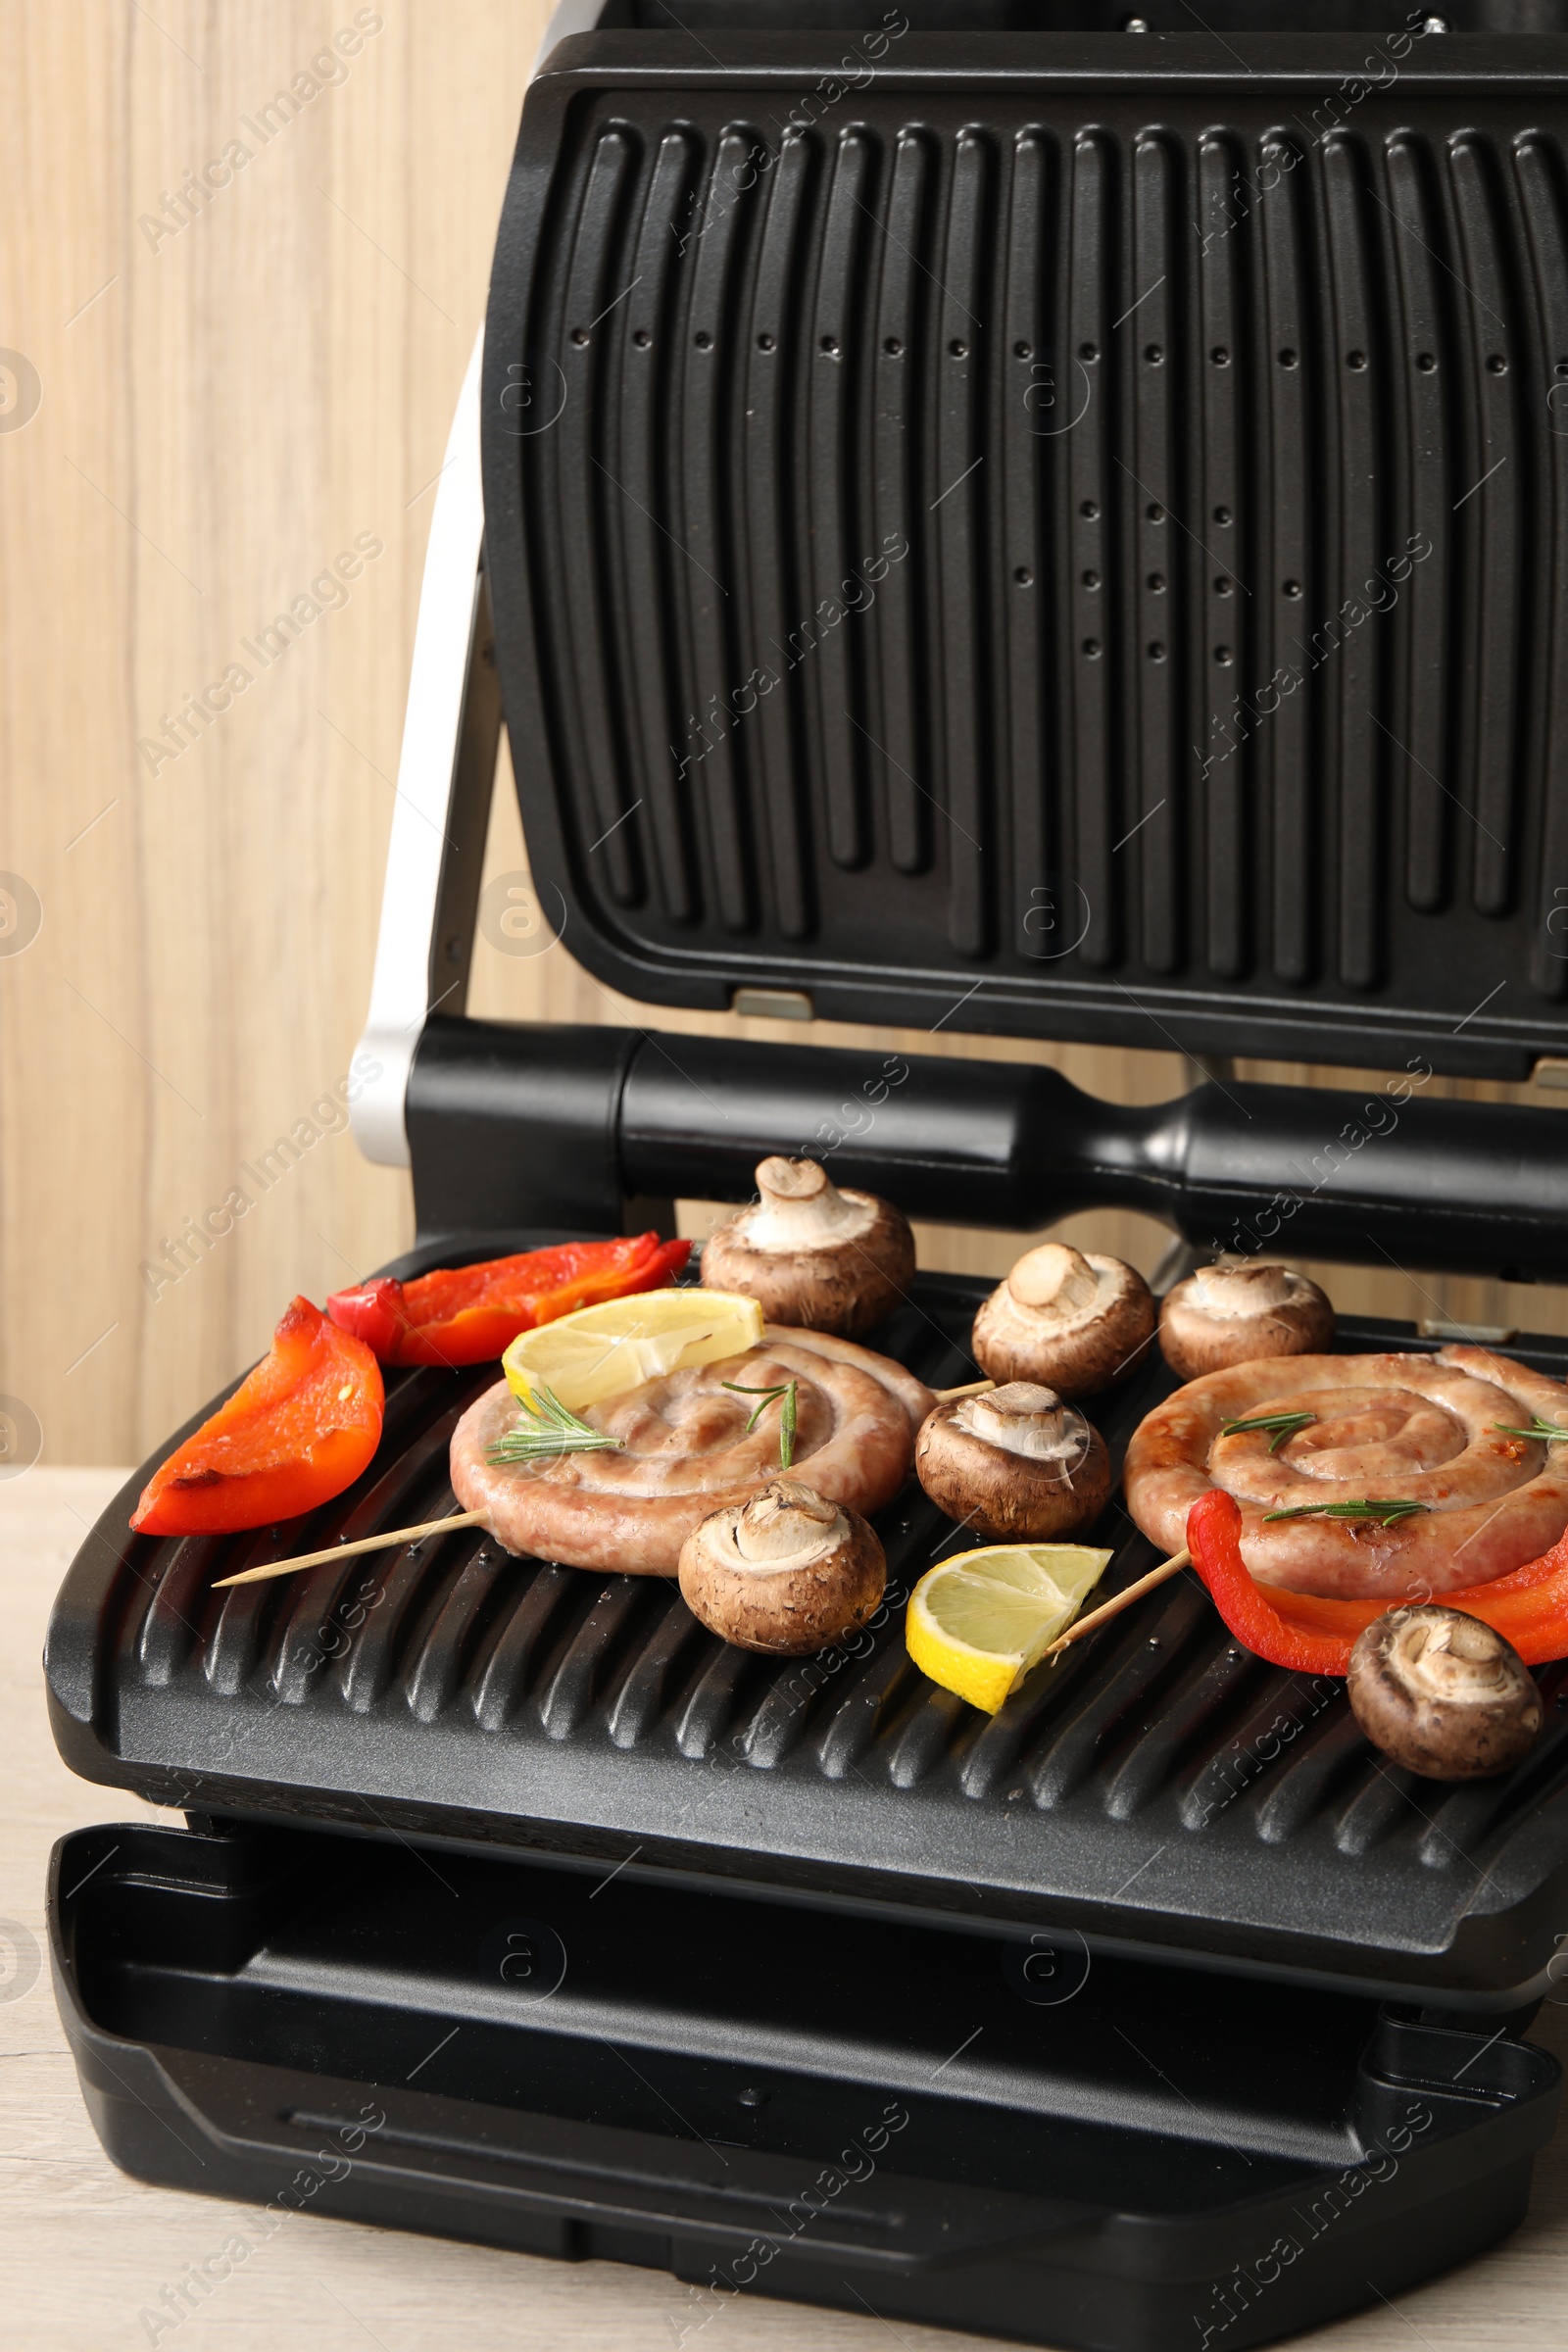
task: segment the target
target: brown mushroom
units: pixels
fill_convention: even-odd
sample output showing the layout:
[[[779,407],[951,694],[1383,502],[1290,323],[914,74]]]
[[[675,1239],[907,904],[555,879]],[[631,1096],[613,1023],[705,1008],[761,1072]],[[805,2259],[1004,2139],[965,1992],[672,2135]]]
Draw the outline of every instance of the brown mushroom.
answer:
[[[1160,1347],[1167,1361],[1183,1382],[1248,1361],[1327,1350],[1335,1331],[1335,1311],[1325,1293],[1307,1278],[1274,1262],[1201,1268],[1173,1288],[1164,1298],[1159,1316]]]
[[[1353,1644],[1348,1671],[1348,1697],[1354,1717],[1367,1738],[1398,1764],[1435,1781],[1463,1781],[1499,1775],[1520,1761],[1535,1740],[1544,1717],[1539,1690],[1512,1643],[1483,1620],[1434,1601],[1392,1608],[1366,1628]]]
[[[802,1481],[781,1475],[743,1504],[725,1506],[700,1523],[686,1539],[679,1556],[679,1584],[688,1605],[705,1626],[734,1645],[765,1654],[813,1653],[864,1623],[879,1605],[886,1583],[886,1559],[875,1530],[858,1514],[823,1498]]]
[[[1134,1268],[1107,1254],[1081,1251],[1063,1243],[1044,1243],[1024,1254],[975,1315],[972,1352],[984,1371],[999,1382],[1028,1381],[1043,1384],[1067,1399],[1099,1394],[1143,1361],[1153,1333],[1156,1309],[1150,1288]]]
[[[1043,1541],[1074,1533],[1093,1523],[1108,1498],[1110,1475],[1107,1451],[1099,1431],[1049,1388],[1021,1381],[939,1405],[925,1420],[916,1443],[916,1471],[925,1492],[951,1518],[995,1541]]]
[[[912,1229],[899,1208],[871,1194],[835,1187],[818,1162],[773,1156],[757,1166],[760,1200],[724,1222],[703,1246],[701,1278],[705,1287],[746,1294],[761,1301],[768,1322],[854,1338],[877,1326],[903,1298],[915,1270]]]

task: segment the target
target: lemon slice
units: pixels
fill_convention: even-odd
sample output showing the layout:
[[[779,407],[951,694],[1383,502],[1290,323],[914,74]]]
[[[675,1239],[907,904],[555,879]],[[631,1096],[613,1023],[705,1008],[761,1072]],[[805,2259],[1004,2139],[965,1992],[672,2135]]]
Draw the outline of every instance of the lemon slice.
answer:
[[[702,1289],[668,1289],[638,1294],[586,1306],[518,1336],[501,1358],[509,1385],[523,1403],[535,1406],[534,1382],[547,1386],[571,1413],[680,1368],[699,1365],[745,1351],[760,1343],[764,1321],[760,1303],[750,1297]]]
[[[969,1551],[939,1564],[921,1578],[910,1597],[905,1629],[909,1656],[930,1679],[987,1712],[994,1714],[1072,1620],[1112,1556],[1110,1550],[1073,1544],[1004,1544]]]

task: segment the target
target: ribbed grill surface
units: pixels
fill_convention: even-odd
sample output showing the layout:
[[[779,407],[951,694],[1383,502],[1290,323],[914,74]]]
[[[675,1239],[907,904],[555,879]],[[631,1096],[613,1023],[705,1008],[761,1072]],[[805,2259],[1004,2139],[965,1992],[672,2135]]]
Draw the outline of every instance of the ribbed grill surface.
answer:
[[[815,973],[987,977],[981,1020],[1092,984],[1125,1032],[1139,982],[1278,1002],[1310,988],[1315,1017],[1352,1023],[1365,1003],[1415,1007],[1447,1034],[1500,979],[1509,993],[1490,1017],[1542,1018],[1568,983],[1568,207],[1559,100],[1464,100],[1420,90],[1420,49],[1397,88],[1348,107],[1194,91],[1065,99],[865,87],[805,127],[774,91],[616,89],[580,95],[553,152],[548,204],[527,195],[524,350],[506,353],[551,428],[490,430],[490,485],[517,498],[531,592],[526,662],[550,755],[520,779],[540,857],[560,825],[564,870],[599,931],[696,978],[810,956]],[[503,582],[503,630],[521,618]]]
[[[1201,1942],[1201,1922],[1246,1922],[1396,1949],[1446,1941],[1480,1892],[1503,1907],[1532,1895],[1561,1860],[1568,1772],[1568,1665],[1541,1669],[1548,1724],[1531,1759],[1508,1779],[1454,1788],[1391,1770],[1358,1735],[1338,1683],[1288,1675],[1237,1648],[1194,1579],[1153,1593],[989,1719],[928,1683],[905,1653],[902,1601],[924,1569],[969,1543],[912,1489],[885,1517],[891,1606],[855,1649],[775,1662],[727,1647],[694,1621],[673,1584],[514,1561],[476,1530],[219,1594],[215,1577],[275,1553],[273,1535],[181,1543],[132,1538],[108,1521],[81,1554],[56,1618],[97,1625],[98,1726],[113,1771],[170,1801],[252,1807],[387,1825],[389,1803],[415,1804],[428,1829],[527,1841],[568,1830],[660,1853],[745,1851],[749,1873],[793,1880],[819,1868],[884,1892],[901,1881],[952,1907],[1038,1901],[1184,1915]],[[368,1479],[307,1532],[317,1544],[429,1518],[452,1506],[446,1441],[488,1372],[403,1374],[391,1390],[388,1442]],[[887,1337],[890,1347],[933,1384],[962,1377],[967,1327],[983,1286],[925,1277]],[[1100,1417],[1114,1455],[1169,1376],[1159,1369]],[[1107,1588],[1141,1574],[1152,1556],[1113,1503],[1102,1539],[1118,1546]],[[1344,1332],[1347,1348],[1399,1345],[1399,1326]]]

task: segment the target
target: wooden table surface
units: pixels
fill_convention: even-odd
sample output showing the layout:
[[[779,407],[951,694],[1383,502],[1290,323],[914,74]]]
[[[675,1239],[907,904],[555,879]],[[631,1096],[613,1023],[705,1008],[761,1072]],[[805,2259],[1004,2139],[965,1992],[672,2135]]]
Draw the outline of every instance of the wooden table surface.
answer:
[[[298,2215],[176,2327],[156,2328],[161,2290],[220,2244],[240,2209],[137,2183],[112,2168],[88,2125],[49,1986],[42,1903],[49,1847],[67,1830],[99,1820],[169,1819],[129,1796],[75,1780],[56,1756],[45,1714],[40,1653],[50,1601],[77,1542],[123,1475],[111,1469],[36,1469],[0,1485],[0,1617],[5,1693],[0,1709],[3,1865],[0,1884],[0,2042],[6,2096],[0,2106],[0,2245],[4,2251],[0,2339],[34,2352],[125,2352],[153,2341],[186,2352],[304,2352],[376,2344],[387,2352],[452,2345],[473,2352],[525,2345],[529,2352],[678,2352],[693,2310],[687,2288],[667,2276],[606,2263],[570,2265]],[[1532,2213],[1502,2248],[1409,2295],[1305,2339],[1329,2352],[1565,2346],[1568,2342],[1568,2132],[1538,2162]],[[737,2298],[705,2326],[702,2352],[878,2352],[892,2334],[909,2352],[959,2352],[986,2339],[791,2305]],[[1568,2055],[1568,2007],[1544,2007],[1536,2038]]]

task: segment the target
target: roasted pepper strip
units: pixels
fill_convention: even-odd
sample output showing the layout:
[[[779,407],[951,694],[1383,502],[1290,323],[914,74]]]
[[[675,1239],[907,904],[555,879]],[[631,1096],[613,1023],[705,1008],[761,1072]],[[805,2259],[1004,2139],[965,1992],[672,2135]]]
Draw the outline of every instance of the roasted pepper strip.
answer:
[[[692,1245],[684,1240],[663,1243],[651,1231],[636,1237],[566,1244],[458,1268],[436,1269],[406,1284],[385,1277],[330,1297],[326,1310],[335,1324],[366,1342],[382,1363],[459,1366],[499,1358],[519,1333],[592,1303],[665,1286],[685,1264]]]
[[[1303,1594],[1257,1583],[1247,1569],[1240,1546],[1242,1516],[1234,1497],[1214,1488],[1193,1504],[1186,1528],[1194,1563],[1228,1628],[1243,1644],[1270,1662],[1298,1671],[1346,1675],[1351,1647],[1359,1633],[1396,1604],[1386,1599],[1350,1600]],[[1446,1605],[1474,1615],[1507,1638],[1528,1665],[1568,1655],[1568,1538],[1567,1534],[1555,1546],[1534,1561],[1489,1583],[1437,1595]]]
[[[270,1351],[220,1408],[159,1468],[143,1492],[130,1524],[138,1532],[161,1536],[228,1533],[271,1524],[307,1513],[344,1491],[368,1464],[380,1440],[384,1395],[381,1371],[370,1349],[355,1337],[336,1328],[308,1299],[296,1297],[275,1328]]]

